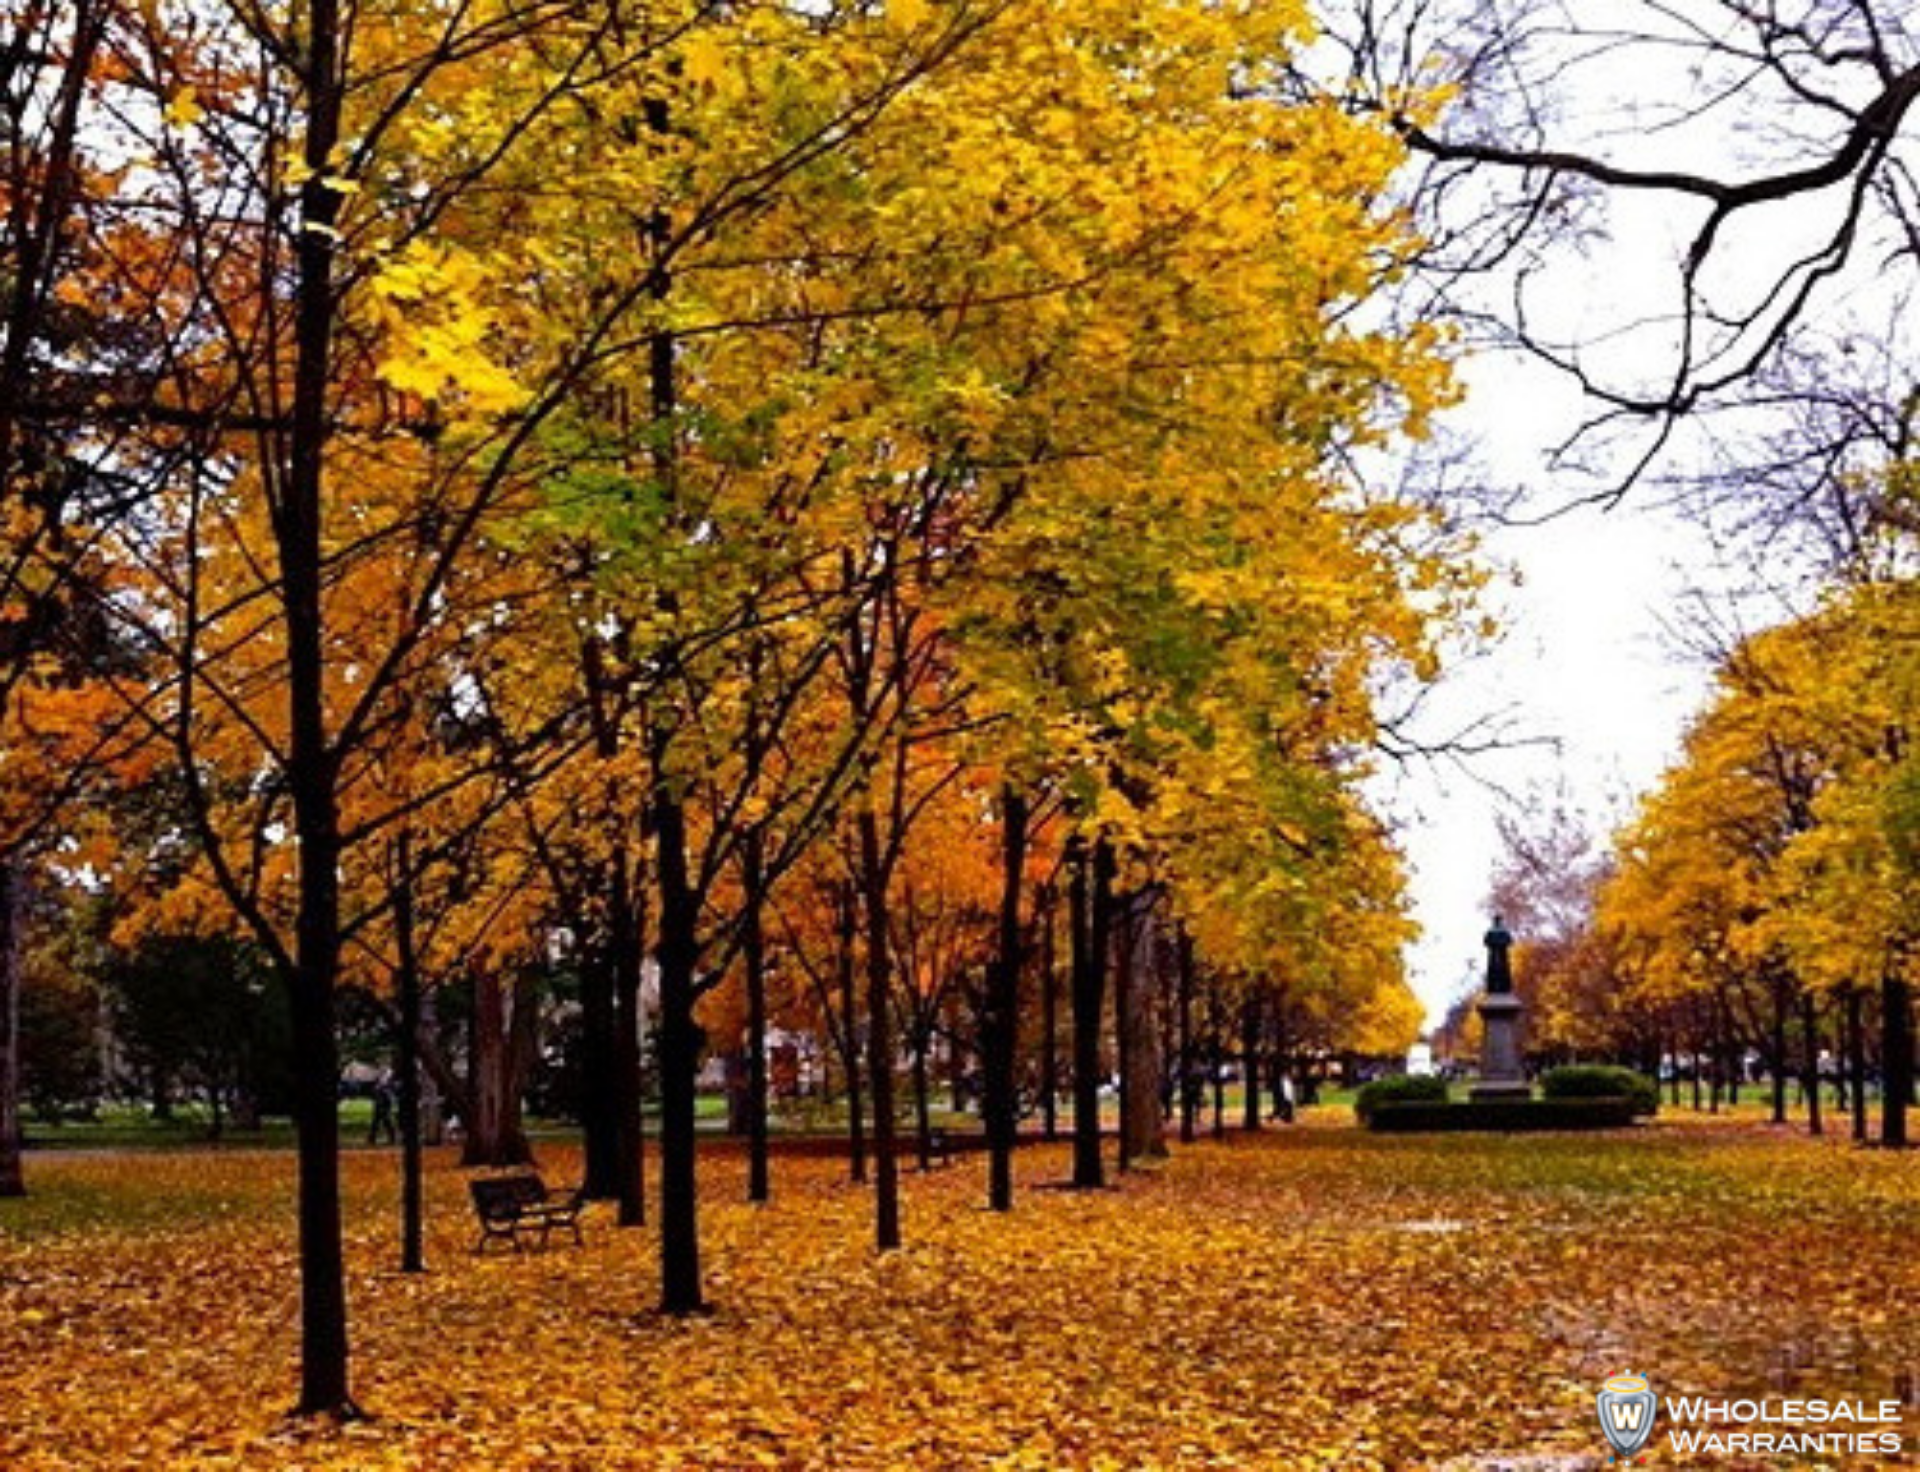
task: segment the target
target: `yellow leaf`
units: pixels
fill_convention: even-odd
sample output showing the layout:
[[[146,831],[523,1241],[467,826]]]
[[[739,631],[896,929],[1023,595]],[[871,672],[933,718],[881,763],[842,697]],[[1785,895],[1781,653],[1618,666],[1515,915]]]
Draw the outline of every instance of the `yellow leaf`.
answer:
[[[190,127],[204,115],[204,110],[198,102],[195,88],[187,86],[176,91],[168,102],[163,114],[164,121],[170,128],[183,129]]]

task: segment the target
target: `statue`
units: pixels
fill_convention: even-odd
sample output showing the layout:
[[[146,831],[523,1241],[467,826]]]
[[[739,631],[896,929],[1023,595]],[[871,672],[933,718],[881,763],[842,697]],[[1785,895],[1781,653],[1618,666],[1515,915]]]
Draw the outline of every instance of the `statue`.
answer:
[[[1485,993],[1477,1007],[1483,1023],[1483,1040],[1479,1079],[1469,1094],[1475,1100],[1525,1100],[1531,1093],[1523,1070],[1520,1029],[1523,1001],[1514,994],[1514,983],[1509,954],[1514,938],[1498,915],[1484,938],[1487,954]]]
[[[1488,954],[1486,978],[1486,990],[1489,995],[1510,995],[1513,991],[1513,980],[1508,953],[1513,943],[1513,936],[1504,926],[1502,918],[1496,915],[1484,941]]]

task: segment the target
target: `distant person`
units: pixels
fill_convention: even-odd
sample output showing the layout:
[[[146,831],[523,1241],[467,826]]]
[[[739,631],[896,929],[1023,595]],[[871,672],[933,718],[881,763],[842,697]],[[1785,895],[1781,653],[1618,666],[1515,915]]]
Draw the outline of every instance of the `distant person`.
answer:
[[[387,1143],[394,1143],[398,1139],[395,1117],[395,1091],[391,1079],[383,1076],[375,1085],[372,1093],[373,1111],[369,1129],[368,1142],[375,1145],[382,1143],[383,1134]]]

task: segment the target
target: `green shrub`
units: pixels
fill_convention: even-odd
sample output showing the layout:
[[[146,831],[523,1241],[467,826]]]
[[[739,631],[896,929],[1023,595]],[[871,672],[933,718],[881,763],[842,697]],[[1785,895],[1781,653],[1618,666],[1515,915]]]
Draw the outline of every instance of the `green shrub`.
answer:
[[[1556,1099],[1498,1099],[1454,1103],[1400,1102],[1382,1104],[1365,1123],[1375,1132],[1514,1132],[1552,1130],[1617,1129],[1632,1125],[1635,1105],[1622,1095],[1590,1098]]]
[[[1375,1080],[1363,1086],[1355,1096],[1354,1109],[1362,1124],[1368,1121],[1377,1105],[1404,1102],[1447,1102],[1448,1088],[1445,1080],[1436,1076],[1396,1075]]]
[[[1607,1065],[1570,1065],[1550,1069],[1541,1079],[1541,1096],[1551,1099],[1622,1097],[1631,1100],[1635,1116],[1652,1116],[1658,1109],[1658,1086],[1653,1080],[1629,1068]]]

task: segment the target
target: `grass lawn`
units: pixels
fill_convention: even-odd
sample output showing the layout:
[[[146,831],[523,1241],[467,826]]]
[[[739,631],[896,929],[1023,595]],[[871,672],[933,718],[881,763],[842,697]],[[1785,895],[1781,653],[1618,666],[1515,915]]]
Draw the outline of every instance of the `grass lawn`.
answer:
[[[173,1467],[646,1468],[1298,1467],[1597,1468],[1606,1463],[1592,1398],[1607,1375],[1632,1367],[1663,1396],[1885,1398],[1920,1374],[1920,1160],[1685,1114],[1615,1135],[1374,1139],[1326,1108],[1289,1130],[1178,1149],[1171,1163],[1099,1194],[1033,1189],[1065,1177],[1063,1147],[1023,1150],[1016,1212],[986,1213],[980,1160],[905,1179],[906,1250],[880,1259],[869,1250],[871,1201],[831,1159],[775,1159],[775,1202],[749,1208],[738,1153],[713,1151],[705,1162],[704,1248],[712,1316],[682,1323],[655,1317],[655,1241],[591,1209],[586,1248],[475,1258],[462,1174],[444,1151],[429,1166],[429,1275],[399,1275],[393,1152],[354,1150],[345,1161],[357,1393],[376,1419],[337,1430],[284,1420],[296,1384],[291,1155],[282,1151],[39,1153],[29,1158],[31,1198],[0,1203],[0,1466],[10,1470]],[[1675,1456],[1656,1435],[1650,1466],[1870,1466],[1896,1460]],[[559,1182],[578,1171],[571,1147],[545,1145],[542,1165]],[[1920,1414],[1902,1428],[1913,1464]]]

